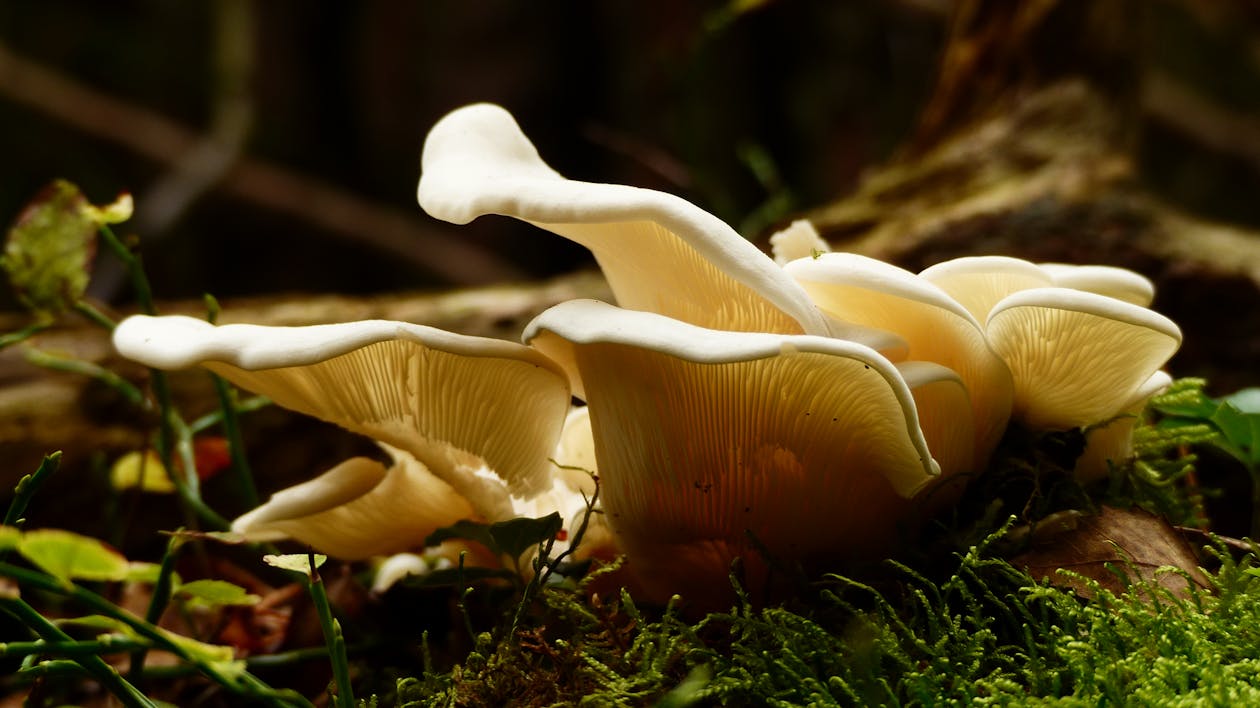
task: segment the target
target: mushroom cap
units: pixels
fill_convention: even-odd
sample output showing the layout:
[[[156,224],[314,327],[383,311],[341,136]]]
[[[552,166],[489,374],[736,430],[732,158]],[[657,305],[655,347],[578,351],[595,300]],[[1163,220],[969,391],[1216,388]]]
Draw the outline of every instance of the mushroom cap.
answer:
[[[465,336],[401,322],[373,321],[303,327],[215,326],[194,318],[135,316],[120,323],[113,339],[122,355],[156,368],[183,368],[200,364],[246,389],[268,396],[278,405],[323,419],[405,451],[453,488],[487,518],[497,518],[511,510],[510,494],[525,497],[550,489],[553,469],[550,463],[571,398],[564,372],[534,349],[499,340]]]
[[[857,343],[812,336],[708,330],[649,313],[629,311],[594,301],[571,301],[546,310],[527,327],[525,338],[583,382],[593,432],[605,513],[641,582],[664,597],[687,588],[700,595],[722,587],[733,557],[756,563],[748,533],[782,558],[843,557],[888,549],[913,495],[937,474],[911,391],[901,370],[875,351]],[[970,405],[956,375],[926,363],[909,371],[922,390],[940,386],[929,397],[954,409],[941,414],[967,420]]]
[[[1148,309],[1102,295],[1065,288],[1035,288],[1014,293],[997,304],[989,316],[987,331],[991,344],[1011,369],[1015,383],[1014,414],[1031,428],[1058,430],[1095,424],[1115,416],[1137,395],[1152,375],[1164,365],[1181,344],[1181,332],[1172,321]]]
[[[1013,383],[1006,365],[989,346],[983,329],[972,314],[948,294],[926,279],[890,264],[860,255],[847,253],[828,253],[790,263],[784,268],[806,291],[825,314],[853,323],[890,330],[907,344],[905,356],[911,360],[936,362],[956,372],[970,396],[974,435],[975,460],[980,466],[985,463],[1005,430],[1013,401]]]
[[[388,469],[378,461],[361,457],[349,459],[314,479],[277,492],[264,504],[233,521],[232,530],[253,541],[274,541],[290,538],[300,541],[323,553],[349,560],[357,560],[399,552],[418,547],[436,529],[476,516],[470,504],[450,486],[432,474],[420,462],[400,451],[394,451],[394,464]]]
[[[462,107],[442,118],[428,134],[422,156],[422,176],[416,193],[422,209],[437,218],[462,225],[484,214],[499,214],[522,219],[572,240],[590,249],[606,275],[619,304],[626,308],[656,312],[702,326],[735,330],[827,334],[827,324],[800,289],[765,255],[718,218],[674,195],[627,186],[567,180],[547,165],[507,111],[490,103]]]

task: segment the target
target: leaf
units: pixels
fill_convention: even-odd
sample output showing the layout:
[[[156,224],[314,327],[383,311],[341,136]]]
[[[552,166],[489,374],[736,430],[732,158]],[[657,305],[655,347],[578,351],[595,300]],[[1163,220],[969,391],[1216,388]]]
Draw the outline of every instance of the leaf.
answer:
[[[177,595],[188,599],[193,604],[204,607],[227,606],[246,606],[256,604],[261,598],[257,595],[248,593],[244,588],[228,582],[219,580],[204,579],[193,581],[180,585],[176,591]]]
[[[158,564],[143,562],[131,562],[126,576],[124,579],[129,582],[135,582],[152,584],[156,583],[161,571],[161,566]]]
[[[35,312],[56,313],[71,307],[82,298],[89,281],[89,273],[95,256],[97,231],[101,222],[98,210],[93,209],[76,185],[58,179],[46,187],[28,204],[10,229],[0,265],[8,274],[10,282],[19,300]]]
[[[18,528],[11,526],[0,526],[0,552],[16,549],[19,545],[22,534]]]
[[[23,533],[17,548],[21,554],[38,567],[68,585],[72,579],[103,581],[116,581],[126,579],[131,569],[129,562],[122,554],[99,540],[60,529],[42,529]]]
[[[124,192],[118,195],[114,202],[98,207],[89,205],[88,210],[90,215],[98,224],[111,225],[122,223],[130,219],[134,211],[134,201],[130,193]]]
[[[118,458],[112,466],[110,472],[111,486],[117,490],[126,490],[139,487],[140,491],[167,494],[175,492],[176,488],[156,452],[150,450],[129,452]]]
[[[281,555],[263,555],[263,561],[271,566],[308,575],[311,571],[310,554],[283,554]],[[320,567],[327,560],[327,556],[322,554],[313,554],[315,568]]]
[[[1233,404],[1227,401],[1221,404],[1210,420],[1221,432],[1224,439],[1216,444],[1253,470],[1260,461],[1260,414],[1242,412]]]
[[[1235,392],[1235,393],[1222,397],[1222,401],[1232,404],[1240,411],[1247,414],[1260,414],[1260,387],[1250,387]]]
[[[128,638],[138,638],[139,636],[132,627],[120,620],[103,615],[95,614],[71,618],[67,618],[55,620],[55,624],[62,625],[71,625],[100,630],[107,634],[115,634],[124,636]]]
[[[461,520],[452,525],[439,528],[424,539],[424,547],[436,546],[448,540],[470,540],[481,544],[497,555],[501,554],[487,524],[465,520]]]
[[[538,518],[518,518],[492,524],[489,531],[497,547],[512,558],[518,558],[528,550],[537,547],[539,544],[555,538],[562,528],[563,520],[558,512],[553,512],[547,516]]]
[[[462,520],[450,526],[437,529],[424,540],[425,547],[435,546],[445,541],[455,539],[476,541],[497,555],[507,555],[515,560],[528,550],[549,539],[554,538],[564,525],[558,511],[544,517],[536,518],[523,517],[487,525],[482,523]]]
[[[229,545],[240,545],[247,542],[245,535],[240,533],[228,531],[198,531],[182,529],[177,531],[161,532],[167,535],[173,536],[187,540],[209,540]]]
[[[1035,579],[1050,579],[1051,584],[1070,589],[1085,597],[1090,597],[1091,589],[1080,578],[1058,573],[1061,568],[1087,579],[1095,581],[1103,588],[1118,594],[1125,590],[1127,583],[1122,581],[1117,572],[1127,573],[1130,581],[1149,581],[1178,594],[1186,592],[1187,582],[1182,574],[1161,572],[1162,568],[1173,567],[1185,572],[1200,588],[1207,588],[1207,582],[1198,568],[1198,561],[1191,547],[1165,520],[1143,511],[1127,510],[1104,506],[1098,515],[1082,518],[1076,527],[1034,544],[1030,550],[1009,560],[1013,566],[1025,568]]]

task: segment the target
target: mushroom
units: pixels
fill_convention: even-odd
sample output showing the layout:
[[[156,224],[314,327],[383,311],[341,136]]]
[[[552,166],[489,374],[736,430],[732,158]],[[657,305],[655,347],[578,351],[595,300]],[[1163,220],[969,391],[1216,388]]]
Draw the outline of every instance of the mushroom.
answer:
[[[604,515],[595,520],[586,554],[607,555],[619,546],[648,596],[660,600],[681,592],[700,607],[723,601],[731,560],[740,559],[755,592],[772,559],[814,567],[882,556],[942,498],[945,483],[984,466],[1010,415],[1037,429],[1089,428],[1090,446],[1079,472],[1088,476],[1130,450],[1126,417],[1168,381],[1158,370],[1181,342],[1177,326],[1146,308],[1154,289],[1147,280],[1124,269],[1034,263],[1006,257],[959,258],[915,274],[869,258],[830,253],[807,222],[796,223],[773,241],[778,265],[715,217],[677,197],[647,189],[566,180],[545,164],[508,112],[482,103],[454,111],[435,125],[426,142],[418,198],[429,214],[459,224],[493,212],[527,221],[587,246],[603,269],[621,307],[590,301],[565,302],[539,315],[525,330],[527,346],[395,322],[373,321],[294,328],[210,324],[184,317],[129,317],[114,333],[122,354],[159,369],[203,365],[245,388],[378,441],[393,460],[391,466],[359,457],[279,494],[234,524],[252,538],[294,537],[346,559],[411,550],[433,530],[461,517],[492,521],[559,511],[568,520],[585,511],[598,472]]]
[[[731,332],[701,328],[652,313],[631,311],[590,300],[565,302],[546,311],[527,326],[524,339],[565,368],[576,393],[587,401],[600,475],[604,512],[638,579],[658,601],[678,592],[690,599],[715,597],[735,557],[742,560],[756,588],[767,569],[757,543],[778,559],[803,562],[875,557],[896,545],[898,525],[907,521],[915,496],[940,472],[920,417],[930,415],[916,404],[916,392],[922,392],[939,426],[960,425],[966,444],[956,454],[971,457],[970,404],[958,376],[944,367],[921,362],[898,366],[865,345],[818,336]]]
[[[394,460],[392,468],[362,457],[347,461],[319,477],[282,492],[235,522],[234,528],[256,538],[294,537],[340,557],[357,558],[414,547],[435,529],[462,518],[502,521],[557,495],[555,469],[552,461],[570,404],[570,391],[563,372],[534,349],[499,340],[464,336],[401,322],[371,321],[302,327],[216,326],[191,318],[132,316],[115,330],[114,344],[123,355],[150,366],[177,369],[200,364],[244,388],[268,396],[279,405],[326,420],[381,442]],[[580,490],[571,489],[570,505],[581,500]]]
[[[797,281],[823,311],[839,319],[889,330],[901,337],[908,345],[907,356],[912,359],[938,363],[956,372],[970,394],[974,433],[974,460],[982,468],[1002,436],[1010,414],[1013,394],[1011,375],[1005,364],[990,348],[981,325],[964,306],[926,279],[900,268],[871,258],[849,253],[825,253],[789,262],[784,270]]]

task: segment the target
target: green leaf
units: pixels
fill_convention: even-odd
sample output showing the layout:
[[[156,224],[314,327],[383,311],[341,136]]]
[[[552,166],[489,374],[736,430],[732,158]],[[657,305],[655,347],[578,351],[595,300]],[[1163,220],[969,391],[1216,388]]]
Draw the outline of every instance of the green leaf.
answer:
[[[1221,432],[1224,440],[1216,444],[1224,450],[1238,459],[1250,468],[1255,468],[1260,462],[1260,429],[1260,414],[1244,413],[1230,402],[1223,402],[1210,420]]]
[[[1248,414],[1260,414],[1260,387],[1252,387],[1239,390],[1232,394],[1222,397],[1221,401],[1229,403],[1236,407],[1241,412]]]
[[[309,554],[283,554],[281,555],[263,555],[263,561],[271,566],[308,575],[311,569]],[[314,554],[314,567],[318,568],[327,560],[327,556],[320,554]]]
[[[458,539],[478,542],[497,555],[507,555],[514,559],[519,558],[526,551],[549,539],[554,538],[564,525],[558,511],[541,518],[517,518],[489,525],[465,520],[460,521],[453,525],[437,529],[424,540],[425,546],[435,546],[447,540]]]
[[[42,529],[24,533],[18,544],[18,551],[31,562],[67,585],[74,579],[105,581],[126,579],[131,568],[129,563],[123,555],[99,540],[60,529]]]
[[[152,584],[156,583],[161,571],[161,566],[158,564],[143,562],[131,562],[126,576],[124,579],[129,582],[135,582]]]
[[[56,313],[71,307],[84,296],[96,248],[96,236],[100,223],[99,212],[92,207],[76,186],[63,180],[57,180],[48,186],[28,204],[10,229],[0,265],[8,274],[10,282],[19,300],[31,310],[44,313]]]
[[[130,626],[120,620],[103,615],[95,614],[71,618],[57,619],[54,624],[63,625],[73,625],[100,630],[109,634],[118,634],[130,638],[138,638],[139,636]]]
[[[513,558],[518,558],[528,550],[556,537],[564,524],[559,512],[553,512],[547,516],[538,518],[518,518],[492,524],[489,531],[499,549]]]
[[[11,526],[0,526],[0,552],[16,549],[19,545],[22,534],[18,528]]]
[[[168,641],[185,651],[190,658],[211,665],[230,680],[236,680],[245,673],[247,667],[245,661],[235,659],[235,650],[230,646],[218,645],[202,642],[191,638],[159,627],[157,628]]]
[[[490,532],[489,525],[482,523],[465,520],[461,520],[450,526],[439,528],[429,535],[423,542],[426,547],[436,546],[448,540],[470,540],[481,544],[497,555],[502,553]]]
[[[256,604],[261,598],[257,595],[251,594],[241,587],[225,581],[204,579],[183,584],[178,587],[176,594],[187,599],[196,605],[208,607],[229,605],[234,606],[244,606]]]

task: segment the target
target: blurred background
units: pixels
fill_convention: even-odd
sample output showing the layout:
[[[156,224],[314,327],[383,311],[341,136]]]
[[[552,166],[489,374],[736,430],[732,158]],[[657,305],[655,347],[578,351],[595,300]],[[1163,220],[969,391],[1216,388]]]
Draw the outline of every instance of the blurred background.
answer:
[[[138,216],[124,228],[141,236],[155,289],[164,298],[307,292],[364,293],[529,279],[564,272],[586,263],[583,249],[505,219],[483,219],[469,228],[429,220],[414,203],[420,148],[427,129],[444,113],[467,102],[494,101],[513,112],[549,162],[570,177],[635,184],[682,194],[755,238],[792,215],[838,199],[856,188],[865,170],[897,155],[913,134],[937,79],[956,3],[946,0],[725,0],[714,2],[454,2],[160,1],[6,0],[0,6],[0,217],[7,221],[50,179],[65,176],[99,203],[126,189],[137,197]],[[1106,1],[1133,25],[1116,46],[1137,101],[1136,176],[1163,198],[1201,215],[1252,227],[1260,223],[1260,62],[1260,5],[1242,0]],[[104,299],[122,300],[121,279],[105,263],[93,289]],[[1075,65],[1069,36],[1059,48],[1064,65]]]
[[[427,130],[446,112],[473,101],[495,101],[513,112],[544,158],[566,176],[661,189],[690,199],[757,241],[799,214],[809,214],[835,245],[918,269],[948,257],[984,252],[1131,267],[1156,281],[1156,309],[1183,326],[1186,342],[1169,367],[1176,376],[1205,375],[1217,395],[1260,383],[1260,4],[1252,0],[658,0],[583,2],[224,0],[2,0],[0,12],[0,219],[9,223],[43,186],[59,176],[80,185],[96,204],[133,192],[138,212],[119,231],[139,238],[154,291],[168,313],[174,300],[199,317],[207,291],[224,300],[224,315],[272,324],[385,317],[510,338],[541,307],[575,296],[572,288],[480,291],[480,299],[459,302],[457,318],[417,294],[501,283],[529,283],[590,266],[586,252],[567,241],[510,219],[484,218],[464,228],[430,219],[414,203],[420,151]],[[149,443],[155,424],[94,379],[30,365],[21,346],[0,351],[0,451],[6,488],[53,449],[67,452],[47,525],[93,524],[98,535],[129,528],[98,510],[112,460]],[[363,442],[273,408],[249,416],[245,436],[252,460],[273,490],[362,450]],[[143,369],[116,359],[105,333],[71,315],[37,344],[143,381]],[[100,257],[90,293],[113,314],[135,306],[115,258]],[[175,377],[175,399],[190,417],[218,406],[204,375]],[[30,321],[0,286],[0,334]],[[230,488],[209,483],[208,499],[235,513]],[[144,505],[146,513],[176,515],[171,504]],[[177,517],[134,528],[172,528]],[[120,519],[138,508],[118,501]]]

